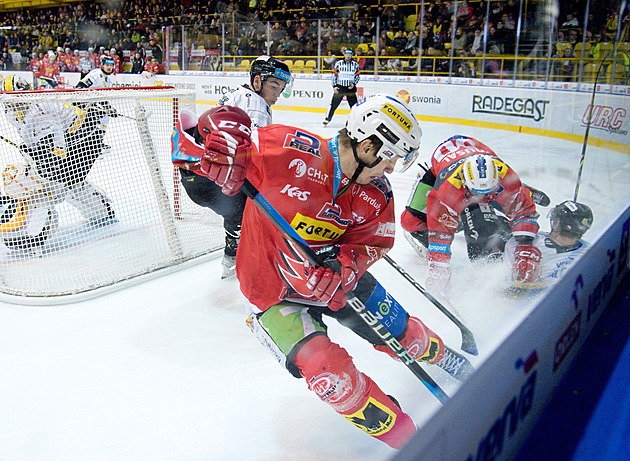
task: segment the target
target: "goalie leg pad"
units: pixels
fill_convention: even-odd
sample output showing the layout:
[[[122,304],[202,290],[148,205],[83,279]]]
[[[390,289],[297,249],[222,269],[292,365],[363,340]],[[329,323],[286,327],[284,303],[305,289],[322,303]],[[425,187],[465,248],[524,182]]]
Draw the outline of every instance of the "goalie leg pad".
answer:
[[[444,344],[441,338],[434,332],[425,325],[416,317],[410,316],[405,330],[401,336],[396,338],[405,350],[417,361],[434,364],[440,361],[444,355]],[[394,359],[399,360],[395,353],[387,345],[375,345],[374,348],[387,354]]]
[[[328,404],[351,423],[369,435],[378,439],[395,448],[401,448],[416,431],[415,425],[409,416],[402,411],[370,378],[356,369],[349,354],[337,344],[331,342],[327,335],[315,336],[302,346],[294,359],[295,364],[305,378],[309,389],[317,394],[320,399]]]
[[[43,245],[55,232],[58,226],[58,215],[55,209],[35,206],[27,200],[18,200],[4,196],[0,198],[0,237],[8,248],[15,250],[31,251]]]
[[[26,198],[43,189],[45,180],[39,176],[35,170],[22,164],[8,164],[2,173],[2,179],[4,187],[4,191],[8,196],[19,199]]]
[[[83,182],[71,187],[66,197],[68,202],[79,210],[84,218],[90,221],[103,221],[110,220],[112,221],[116,218],[110,201],[105,194],[93,185],[87,182]]]

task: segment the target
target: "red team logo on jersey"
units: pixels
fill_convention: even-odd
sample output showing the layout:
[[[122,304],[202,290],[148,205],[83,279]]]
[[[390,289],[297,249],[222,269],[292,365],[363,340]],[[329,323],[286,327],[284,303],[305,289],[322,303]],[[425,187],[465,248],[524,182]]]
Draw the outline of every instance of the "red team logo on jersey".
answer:
[[[324,220],[333,221],[341,226],[347,227],[353,222],[348,219],[341,219],[341,210],[339,206],[335,203],[327,202],[322,208],[317,215],[317,218],[324,219]]]
[[[314,136],[308,133],[298,130],[293,134],[287,134],[283,147],[309,153],[321,159],[320,148],[320,141]]]

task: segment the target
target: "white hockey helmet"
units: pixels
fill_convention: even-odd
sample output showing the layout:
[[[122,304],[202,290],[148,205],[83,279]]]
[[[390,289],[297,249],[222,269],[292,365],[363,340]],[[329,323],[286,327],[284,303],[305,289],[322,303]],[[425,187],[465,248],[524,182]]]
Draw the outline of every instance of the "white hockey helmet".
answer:
[[[484,154],[474,154],[465,158],[463,166],[463,177],[462,181],[464,186],[473,194],[482,195],[488,194],[494,191],[498,188],[500,180],[498,168],[492,155]]]
[[[31,88],[30,84],[26,80],[20,76],[16,75],[10,75],[5,78],[2,83],[2,91],[15,91],[30,90]]]
[[[57,53],[63,53],[64,51],[62,47],[58,46],[56,49]]]
[[[54,61],[56,58],[57,57],[54,51],[53,50],[49,50],[47,54],[48,59],[52,61]]]
[[[377,94],[365,98],[352,107],[346,125],[346,129],[350,138],[357,142],[361,142],[374,135],[384,143],[376,155],[382,159],[389,160],[395,157],[400,157],[402,161],[396,163],[395,171],[400,172],[406,171],[418,156],[422,131],[415,116],[409,108],[402,100],[389,95]]]

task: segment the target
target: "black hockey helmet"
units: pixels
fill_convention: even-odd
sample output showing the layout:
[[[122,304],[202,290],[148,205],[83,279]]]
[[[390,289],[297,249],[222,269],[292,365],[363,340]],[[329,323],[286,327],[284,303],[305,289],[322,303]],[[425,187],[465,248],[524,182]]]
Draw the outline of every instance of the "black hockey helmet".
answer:
[[[30,84],[26,80],[20,76],[16,75],[10,75],[3,80],[2,87],[2,91],[15,91],[30,90],[31,88]]]
[[[587,205],[567,200],[554,207],[550,212],[549,216],[552,229],[555,221],[559,223],[559,228],[557,232],[577,238],[581,238],[584,234],[591,226],[593,222],[593,215],[592,211]]]
[[[253,82],[256,75],[260,75],[262,84],[269,77],[274,77],[284,81],[285,85],[284,94],[290,93],[293,82],[293,78],[287,64],[275,57],[263,55],[257,58],[252,64],[250,70],[250,80],[253,89]]]

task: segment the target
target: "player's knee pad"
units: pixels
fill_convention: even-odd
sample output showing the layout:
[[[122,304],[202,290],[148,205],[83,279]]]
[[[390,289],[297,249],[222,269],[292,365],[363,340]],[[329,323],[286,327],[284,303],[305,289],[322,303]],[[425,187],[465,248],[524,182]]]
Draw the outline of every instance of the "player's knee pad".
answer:
[[[401,218],[401,225],[403,228],[405,230],[412,233],[424,231],[426,232],[428,228],[427,224],[427,220],[426,213],[422,213],[414,212],[408,208],[402,211]]]
[[[328,404],[350,422],[366,433],[396,448],[400,448],[415,432],[416,428],[411,418],[367,376],[357,370],[351,358],[345,350],[325,336],[321,335],[312,338],[302,346],[295,357],[294,362],[306,380],[309,389],[317,394],[320,399]]]
[[[442,358],[444,354],[444,345],[442,339],[435,333],[415,317],[410,316],[404,331],[397,339],[401,345],[416,361],[427,362],[433,364],[439,362]],[[375,349],[385,353],[398,360],[396,355],[387,345],[374,345]]]
[[[292,360],[292,361],[306,381],[309,389],[317,394],[320,399],[328,404],[339,413],[353,413],[363,405],[366,399],[366,376],[357,370],[351,358],[345,349],[334,343],[326,335],[317,335],[300,345]]]
[[[297,378],[303,377],[292,360],[303,344],[309,341],[312,337],[326,334],[326,327],[321,320],[321,316],[311,314],[309,307],[295,303],[284,302],[271,307],[261,314],[252,314],[247,318],[246,323],[257,338],[272,354],[281,365]]]

